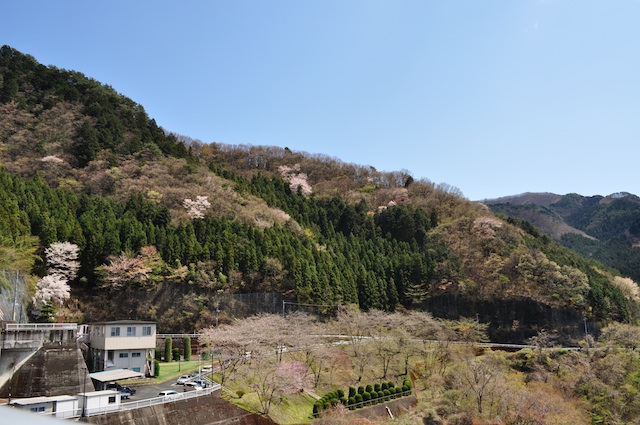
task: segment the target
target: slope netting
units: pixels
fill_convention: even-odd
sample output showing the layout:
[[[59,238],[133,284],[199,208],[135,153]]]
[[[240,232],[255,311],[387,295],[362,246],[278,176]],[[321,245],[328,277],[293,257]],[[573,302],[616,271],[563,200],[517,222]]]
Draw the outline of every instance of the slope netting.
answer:
[[[15,271],[1,269],[0,272],[0,320],[5,321],[12,321],[20,323],[28,323],[27,308],[30,302],[27,290],[26,277]]]

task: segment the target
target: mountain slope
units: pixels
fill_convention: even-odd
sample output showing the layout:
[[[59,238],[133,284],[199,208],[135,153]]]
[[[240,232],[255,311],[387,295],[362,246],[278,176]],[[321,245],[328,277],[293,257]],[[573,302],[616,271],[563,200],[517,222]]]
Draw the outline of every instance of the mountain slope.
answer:
[[[596,259],[630,277],[636,281],[640,281],[640,251],[637,246],[640,239],[640,197],[626,193],[619,193],[606,196],[585,197],[573,193],[565,196],[544,194],[537,196],[530,194],[484,201],[494,212],[529,221],[543,232],[564,245],[573,249],[587,257]]]
[[[426,307],[431,300],[448,298],[458,305],[460,315],[472,317],[481,312],[477,306],[501,301],[504,314],[480,317],[496,329],[513,328],[513,300],[525,299],[546,311],[543,318],[522,318],[517,338],[529,336],[542,327],[557,327],[552,310],[566,310],[598,320],[630,320],[637,316],[637,301],[612,274],[536,232],[528,223],[501,220],[483,206],[464,199],[455,188],[412,179],[408,172],[379,172],[373,167],[344,163],[334,158],[273,147],[208,145],[163,131],[145,114],[143,108],[109,88],[78,73],[42,66],[32,58],[6,46],[0,49],[0,74],[4,83],[0,91],[0,200],[0,247],[22,257],[22,269],[38,279],[48,273],[42,252],[54,241],[68,241],[80,247],[80,274],[72,283],[72,297],[58,312],[80,321],[102,320],[113,316],[158,320],[167,331],[179,331],[207,325],[212,319],[211,309],[225,294],[273,291],[299,303],[326,305],[353,303],[366,310]]]

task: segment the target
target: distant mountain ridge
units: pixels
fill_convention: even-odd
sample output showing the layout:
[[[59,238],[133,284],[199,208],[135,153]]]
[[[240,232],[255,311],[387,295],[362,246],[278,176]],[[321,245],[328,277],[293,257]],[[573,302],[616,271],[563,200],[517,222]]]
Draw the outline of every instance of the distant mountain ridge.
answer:
[[[626,192],[619,192],[606,196],[584,196],[577,194],[558,195],[551,193],[528,193],[482,201],[495,213],[518,218],[529,222],[558,242],[579,252],[587,257],[596,259],[630,277],[640,282],[640,252],[638,248],[640,241],[640,197]]]

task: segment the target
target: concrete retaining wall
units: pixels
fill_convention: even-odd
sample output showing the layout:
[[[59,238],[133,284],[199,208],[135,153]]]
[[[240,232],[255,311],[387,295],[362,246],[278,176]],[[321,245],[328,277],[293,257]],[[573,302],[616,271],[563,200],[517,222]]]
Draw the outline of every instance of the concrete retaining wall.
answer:
[[[129,411],[118,412],[104,415],[81,418],[80,421],[98,425],[276,425],[270,419],[248,412],[220,398],[218,391],[208,396],[197,397]]]
[[[4,350],[0,359],[0,368],[10,374],[0,388],[0,397],[6,398],[10,396],[14,398],[76,394],[84,390],[93,391],[93,384],[83,368],[85,364],[81,353],[74,341],[63,344],[58,342],[43,343],[43,347],[35,351]]]

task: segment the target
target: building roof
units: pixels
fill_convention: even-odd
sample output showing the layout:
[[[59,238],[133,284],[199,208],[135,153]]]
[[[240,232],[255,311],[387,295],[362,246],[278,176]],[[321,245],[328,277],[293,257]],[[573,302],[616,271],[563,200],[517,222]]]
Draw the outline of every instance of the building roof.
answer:
[[[25,406],[26,405],[38,404],[50,402],[77,400],[77,397],[72,396],[68,395],[61,395],[59,396],[45,396],[24,398],[20,398],[12,399],[11,404],[21,405]]]
[[[119,325],[128,324],[143,324],[154,325],[158,322],[149,321],[133,320],[118,320],[114,321],[110,321],[98,322],[90,323],[90,325],[114,325],[121,324]]]
[[[101,382],[108,382],[131,378],[144,377],[142,373],[137,372],[127,369],[114,369],[88,374],[91,378]]]
[[[109,395],[110,396],[119,393],[119,391],[115,390],[98,390],[100,391],[95,391],[83,393],[79,393],[78,395],[82,397],[83,396],[89,398],[93,397]]]

